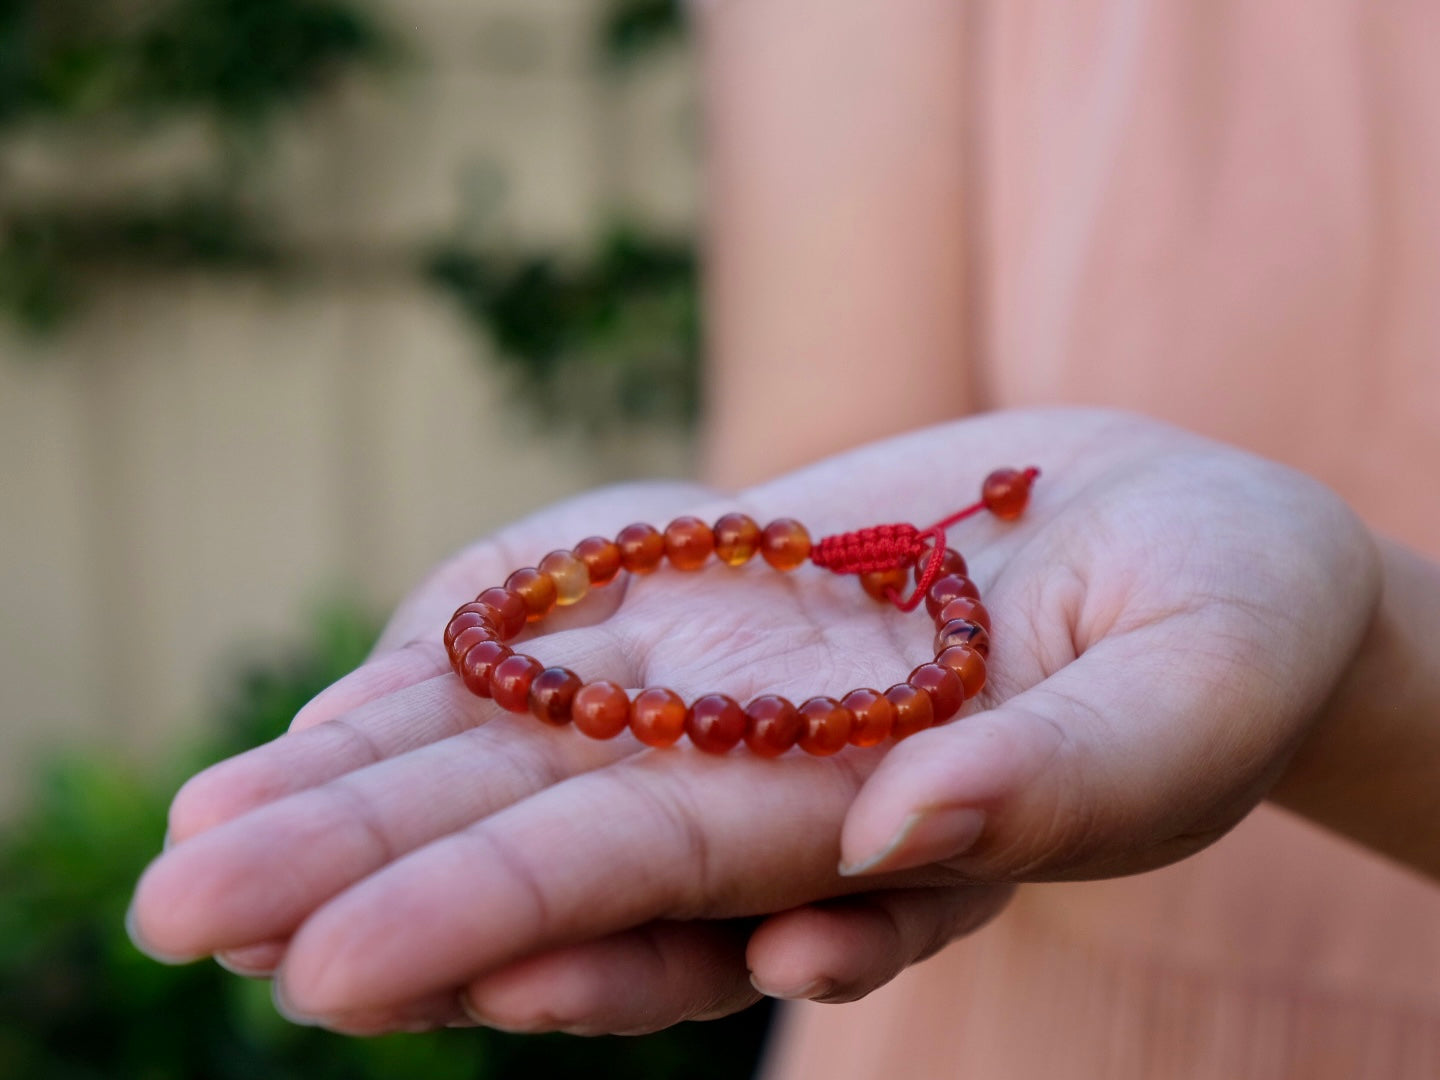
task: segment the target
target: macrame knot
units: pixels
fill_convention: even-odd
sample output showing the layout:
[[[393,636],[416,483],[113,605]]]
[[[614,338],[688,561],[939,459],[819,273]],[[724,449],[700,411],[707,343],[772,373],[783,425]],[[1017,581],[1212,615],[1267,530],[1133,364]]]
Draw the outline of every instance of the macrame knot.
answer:
[[[821,538],[812,548],[811,562],[839,574],[856,574],[911,566],[924,548],[921,531],[908,522],[873,526]]]

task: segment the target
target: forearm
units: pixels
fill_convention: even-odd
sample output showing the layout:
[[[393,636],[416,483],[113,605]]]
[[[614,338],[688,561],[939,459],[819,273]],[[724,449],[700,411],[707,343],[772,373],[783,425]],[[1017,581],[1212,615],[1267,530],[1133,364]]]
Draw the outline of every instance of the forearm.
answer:
[[[1440,568],[1395,543],[1380,543],[1383,579],[1380,603],[1361,648],[1312,733],[1271,795],[1275,801],[1363,844],[1433,876],[1440,877]]]
[[[709,328],[705,468],[707,478],[728,487],[748,484],[871,439],[959,415],[970,407],[965,372],[965,293],[964,168],[966,8],[943,0],[903,0],[882,6],[863,0],[724,0],[700,6],[707,138],[707,306]]]

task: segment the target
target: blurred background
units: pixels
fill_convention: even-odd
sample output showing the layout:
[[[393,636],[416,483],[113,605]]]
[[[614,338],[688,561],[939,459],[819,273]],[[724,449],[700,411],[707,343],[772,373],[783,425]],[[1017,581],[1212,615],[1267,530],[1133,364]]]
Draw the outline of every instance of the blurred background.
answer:
[[[508,1076],[523,1070],[651,1077],[746,1075],[765,1025],[762,1013],[637,1040],[511,1039],[482,1031],[354,1042],[288,1026],[273,1016],[265,989],[207,965],[165,970],[133,953],[120,927],[129,887],[160,841],[167,798],[189,769],[279,733],[300,703],[363,656],[383,614],[438,558],[494,526],[574,491],[619,478],[686,475],[691,468],[698,329],[695,277],[698,117],[691,52],[679,10],[665,0],[0,0],[0,688],[0,1075],[21,1077]]]

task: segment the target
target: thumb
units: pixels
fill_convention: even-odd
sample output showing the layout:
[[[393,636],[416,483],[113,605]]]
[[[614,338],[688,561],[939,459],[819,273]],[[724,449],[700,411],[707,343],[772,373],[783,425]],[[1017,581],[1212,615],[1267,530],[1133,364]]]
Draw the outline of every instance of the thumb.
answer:
[[[1103,640],[1048,679],[990,711],[977,713],[917,735],[894,748],[871,775],[853,802],[843,826],[841,873],[851,876],[887,872],[942,862],[976,879],[1011,880],[1107,876],[1151,869],[1195,852],[1223,834],[1257,803],[1284,764],[1295,723],[1286,724],[1284,702],[1246,700],[1236,656],[1198,657],[1192,627],[1151,628]],[[1156,639],[1192,643],[1163,649]]]

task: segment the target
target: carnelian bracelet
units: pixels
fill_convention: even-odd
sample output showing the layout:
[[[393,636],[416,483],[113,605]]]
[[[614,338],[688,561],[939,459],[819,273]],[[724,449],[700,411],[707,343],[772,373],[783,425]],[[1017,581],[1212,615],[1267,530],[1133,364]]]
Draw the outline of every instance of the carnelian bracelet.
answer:
[[[945,546],[945,527],[984,509],[1008,521],[1022,514],[1038,469],[999,469],[984,480],[981,500],[922,531],[907,523],[874,526],[812,542],[805,527],[793,519],[777,519],[763,528],[745,514],[727,513],[711,526],[696,517],[677,517],[662,532],[647,524],[628,525],[612,540],[593,536],[510,575],[504,585],[487,589],[454,612],[443,637],[454,670],[470,691],[516,713],[530,712],[553,727],[571,723],[588,737],[611,738],[628,729],[648,746],[670,747],[685,733],[699,750],[722,755],[743,740],[755,754],[776,757],[797,744],[810,755],[832,755],[847,745],[873,746],[888,738],[903,738],[949,719],[985,685],[991,621],[961,554]],[[790,572],[806,560],[837,573],[855,573],[869,596],[910,611],[922,601],[936,624],[935,656],[885,691],[857,688],[840,699],[814,696],[797,707],[781,696],[765,693],[743,707],[728,695],[710,692],[688,705],[669,688],[644,688],[632,701],[624,687],[607,680],[585,683],[570,669],[547,666],[506,646],[525,626],[615,580],[621,570],[649,575],[666,559],[678,571],[699,571],[714,555],[729,567],[744,565],[758,553],[774,569]],[[916,585],[908,599],[900,594],[913,568]]]

